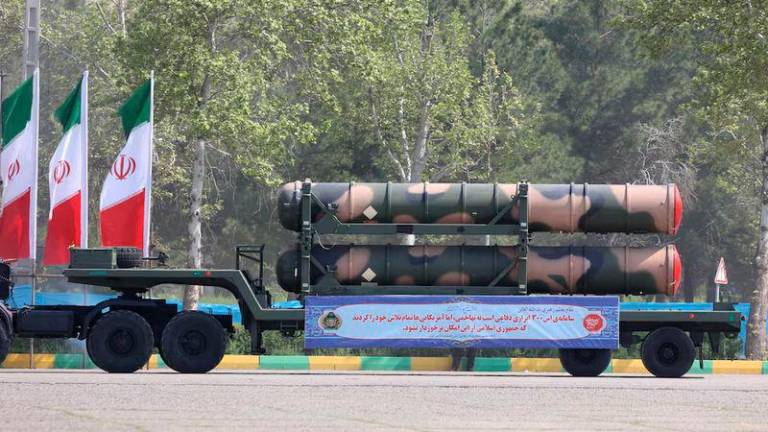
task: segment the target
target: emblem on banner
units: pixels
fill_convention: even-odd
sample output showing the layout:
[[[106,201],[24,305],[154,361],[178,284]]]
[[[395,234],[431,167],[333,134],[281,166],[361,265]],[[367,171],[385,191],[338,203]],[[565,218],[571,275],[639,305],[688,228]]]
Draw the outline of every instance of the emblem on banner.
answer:
[[[131,175],[135,173],[136,169],[136,163],[135,159],[127,155],[121,154],[114,163],[112,167],[111,172],[114,177],[119,180],[124,180]]]
[[[601,332],[605,328],[606,324],[605,319],[598,313],[591,313],[584,317],[583,322],[584,327],[589,333],[596,334]]]
[[[71,172],[71,166],[69,162],[65,160],[61,160],[57,162],[57,163],[53,171],[53,179],[56,184],[61,184],[64,180]]]
[[[342,322],[340,317],[332,311],[325,313],[320,317],[319,323],[321,328],[325,330],[336,330],[340,328]]]
[[[20,160],[16,159],[9,165],[8,170],[8,181],[10,182],[19,174],[21,170],[21,166],[19,161]]]

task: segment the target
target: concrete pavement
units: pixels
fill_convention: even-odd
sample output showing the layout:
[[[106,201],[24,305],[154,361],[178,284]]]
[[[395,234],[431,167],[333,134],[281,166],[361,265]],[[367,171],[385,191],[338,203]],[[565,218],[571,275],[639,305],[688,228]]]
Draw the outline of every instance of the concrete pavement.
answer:
[[[612,375],[595,378],[575,378],[559,374],[404,372],[320,372],[218,371],[203,375],[182,375],[162,370],[115,376],[94,370],[4,370],[0,371],[0,402],[3,408],[2,431],[55,431],[236,430],[391,430],[414,431],[460,430],[565,430],[570,431],[623,430],[740,430],[768,430],[768,375],[739,376],[735,375],[691,376],[679,379],[661,379],[637,375]]]

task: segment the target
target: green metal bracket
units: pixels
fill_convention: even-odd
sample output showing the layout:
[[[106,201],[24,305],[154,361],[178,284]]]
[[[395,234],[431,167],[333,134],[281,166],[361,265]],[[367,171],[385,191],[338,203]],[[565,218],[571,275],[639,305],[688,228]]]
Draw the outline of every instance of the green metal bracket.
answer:
[[[302,187],[302,200],[301,205],[302,223],[300,236],[300,246],[301,266],[300,270],[301,288],[302,292],[310,293],[311,288],[310,281],[311,257],[311,249],[313,241],[312,222],[312,211],[311,211],[313,195],[311,191],[311,182],[305,181]]]
[[[520,183],[518,186],[518,193],[515,199],[520,201],[519,210],[519,222],[520,228],[518,250],[518,286],[523,295],[527,294],[527,280],[528,282],[527,267],[528,245],[530,239],[529,235],[528,214],[528,183]]]

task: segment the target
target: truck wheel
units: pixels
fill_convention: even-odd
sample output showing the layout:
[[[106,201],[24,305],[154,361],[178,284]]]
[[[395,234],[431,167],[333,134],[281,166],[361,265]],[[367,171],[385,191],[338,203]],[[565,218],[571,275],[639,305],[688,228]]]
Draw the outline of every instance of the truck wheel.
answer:
[[[154,337],[151,327],[144,318],[135,312],[124,310],[109,311],[95,323],[88,335],[86,346],[89,356],[96,366],[110,373],[130,373],[140,369],[147,363],[150,357],[154,343]]]
[[[612,352],[608,349],[560,349],[559,353],[562,366],[567,372],[573,376],[582,377],[594,377],[600,375],[608,366],[611,360]]]
[[[142,252],[139,248],[123,247],[115,247],[116,259],[116,264],[118,268],[132,268],[141,267],[142,263]]]
[[[642,361],[647,370],[657,377],[681,377],[689,371],[696,356],[696,352],[694,344],[690,337],[680,329],[673,327],[662,327],[651,332],[646,338],[642,345],[641,352]]]
[[[8,330],[2,318],[0,318],[0,364],[2,364],[6,358],[10,350],[11,340],[12,335],[8,334]]]
[[[165,364],[174,370],[183,373],[205,373],[213,369],[220,363],[226,349],[227,341],[225,330],[215,318],[208,314],[197,311],[183,311],[170,320],[162,334],[161,349]]]
[[[8,355],[13,337],[13,318],[9,309],[0,301],[0,364],[2,364]],[[0,284],[3,284],[2,277],[2,269],[0,269]]]

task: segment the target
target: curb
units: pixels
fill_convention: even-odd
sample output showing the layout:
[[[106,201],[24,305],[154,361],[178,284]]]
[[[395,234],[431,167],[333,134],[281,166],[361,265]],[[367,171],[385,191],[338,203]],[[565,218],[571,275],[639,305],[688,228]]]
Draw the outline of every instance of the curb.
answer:
[[[334,370],[357,371],[450,371],[451,357],[391,357],[369,356],[273,356],[225,355],[217,369],[228,370]],[[9,354],[1,368],[11,369],[95,369],[95,366],[85,354],[35,354],[31,359],[29,354]],[[526,358],[483,357],[475,359],[474,372],[534,372],[541,373],[564,372],[558,358]],[[703,369],[696,360],[688,374],[727,374],[768,375],[768,361],[728,360],[705,360]],[[617,373],[648,374],[640,359],[613,359],[605,373]],[[145,369],[162,369],[167,368],[159,355],[153,354]],[[462,360],[463,367],[466,360]]]

